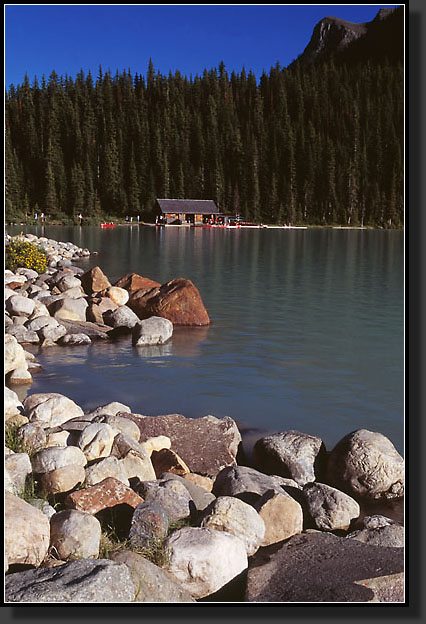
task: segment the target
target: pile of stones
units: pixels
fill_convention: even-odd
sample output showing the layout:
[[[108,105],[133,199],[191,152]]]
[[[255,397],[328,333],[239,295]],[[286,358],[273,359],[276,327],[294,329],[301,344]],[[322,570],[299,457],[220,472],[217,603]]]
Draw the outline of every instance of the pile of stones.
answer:
[[[261,438],[254,444],[253,465],[245,465],[239,429],[233,419],[207,416],[193,420],[177,413],[154,417],[132,413],[130,407],[115,401],[86,413],[68,397],[51,393],[29,395],[21,404],[12,390],[7,391],[6,426],[13,422],[15,449],[6,446],[6,601],[11,602],[265,602],[400,602],[404,600],[404,529],[401,523],[380,513],[365,515],[365,502],[391,504],[403,498],[404,461],[385,435],[361,429],[347,435],[328,453],[319,438],[295,430],[284,431]],[[115,547],[105,550],[105,535],[115,535]],[[36,484],[36,492],[24,493],[29,483]]]

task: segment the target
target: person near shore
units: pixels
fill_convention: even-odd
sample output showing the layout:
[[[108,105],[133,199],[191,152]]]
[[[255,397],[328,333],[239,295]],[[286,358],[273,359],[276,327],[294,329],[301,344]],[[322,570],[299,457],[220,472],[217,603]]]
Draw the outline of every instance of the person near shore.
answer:
[[[78,218],[81,226],[82,223],[83,217],[81,213],[78,215]]]

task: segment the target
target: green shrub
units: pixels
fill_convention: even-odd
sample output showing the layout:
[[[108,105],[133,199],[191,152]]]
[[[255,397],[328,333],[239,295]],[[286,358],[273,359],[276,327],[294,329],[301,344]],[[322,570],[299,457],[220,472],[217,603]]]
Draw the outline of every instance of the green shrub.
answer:
[[[6,269],[14,271],[18,268],[22,267],[35,270],[40,274],[46,271],[48,264],[48,259],[46,251],[41,247],[29,242],[16,239],[12,239],[6,247],[5,260]]]

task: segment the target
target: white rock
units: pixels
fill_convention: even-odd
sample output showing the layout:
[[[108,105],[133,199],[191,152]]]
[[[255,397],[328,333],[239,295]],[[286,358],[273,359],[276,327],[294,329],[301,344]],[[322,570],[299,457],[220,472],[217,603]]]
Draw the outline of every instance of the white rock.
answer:
[[[48,447],[56,447],[54,446],[64,447],[66,446],[71,434],[67,431],[62,431],[58,432],[54,432],[46,435],[46,442],[45,446]]]
[[[23,296],[19,295],[13,295],[7,299],[6,304],[6,310],[13,316],[20,316],[29,317],[34,310],[35,305],[33,300]]]
[[[73,465],[84,466],[87,464],[87,460],[83,452],[78,448],[74,446],[69,446],[65,447],[51,447],[41,450],[33,456],[31,461],[33,472],[40,474],[56,470],[65,466]]]
[[[5,369],[5,375],[17,368],[26,368],[27,365],[26,362],[24,349],[22,347],[18,342],[15,337],[9,334],[5,334],[4,341],[5,339],[5,355],[4,359]]]
[[[114,286],[112,286],[102,291],[102,295],[107,297],[111,299],[115,303],[120,306],[125,305],[129,299],[129,295],[128,291],[122,288]]]
[[[153,451],[159,451],[163,449],[171,449],[171,440],[166,436],[161,435],[148,438],[146,441],[140,443],[141,447],[146,451],[150,457]]]
[[[9,565],[16,564],[27,564],[39,566],[48,553],[50,532],[49,521],[43,513],[18,497],[6,492],[5,497],[5,550]]]
[[[87,301],[83,297],[75,298],[66,297],[68,298],[61,299],[55,302],[49,309],[53,312],[53,316],[58,319],[62,319],[80,321],[86,321],[86,310],[88,306]],[[65,292],[67,295],[72,291],[70,290]]]
[[[28,369],[28,363],[23,367],[17,368],[11,372],[8,379],[9,383],[17,385],[22,384],[27,384],[32,383],[32,376]]]
[[[121,461],[115,457],[111,456],[97,462],[86,468],[86,474],[85,485],[88,487],[96,484],[108,477],[113,477],[124,483],[127,486],[129,486],[129,481],[124,467]]]
[[[18,397],[16,393],[12,390],[5,386],[4,394],[5,412],[5,417],[6,421],[9,417],[22,413],[23,409],[23,406]]]
[[[244,543],[238,538],[228,533],[205,528],[195,528],[187,527],[176,531],[165,541],[164,546],[170,553],[170,561],[168,569],[194,598],[199,599],[214,593],[244,571],[248,566],[248,560]]]
[[[85,478],[85,470],[83,466],[74,464],[64,466],[41,475],[41,485],[44,491],[46,491],[49,496],[61,493],[69,492],[78,485],[84,482]]]
[[[115,435],[114,429],[110,426],[104,423],[90,423],[81,433],[77,443],[79,447],[84,453],[88,461],[101,458],[107,457],[110,455]]]
[[[25,415],[32,421],[35,420],[46,423],[46,427],[54,427],[60,425],[73,418],[81,418],[84,414],[83,410],[73,401],[63,395],[56,393],[39,393],[28,396],[23,402]]]
[[[15,494],[19,495],[24,491],[27,476],[32,473],[32,469],[30,459],[27,453],[14,453],[5,457],[5,470],[13,485],[13,490],[8,490]]]
[[[50,518],[51,536],[50,545],[51,549],[61,560],[88,558],[96,558],[99,554],[99,550],[101,534],[101,526],[99,521],[95,517],[88,513],[77,510],[67,510],[58,512]]]
[[[250,505],[234,497],[222,496],[213,501],[206,510],[200,526],[220,531],[225,531],[239,538],[245,545],[248,557],[252,555],[259,549],[265,534],[265,523],[257,511]]]

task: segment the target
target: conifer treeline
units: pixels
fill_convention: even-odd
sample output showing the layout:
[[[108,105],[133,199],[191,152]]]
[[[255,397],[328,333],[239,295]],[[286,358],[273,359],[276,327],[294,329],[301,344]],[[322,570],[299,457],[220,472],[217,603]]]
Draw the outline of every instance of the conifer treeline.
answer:
[[[30,82],[26,75],[22,85],[11,86],[6,95],[6,217],[9,221],[38,210],[54,218],[75,218],[80,212],[89,219],[140,214],[145,219],[154,209],[155,198],[212,198],[224,213],[239,213],[252,222],[276,223],[341,224],[399,227],[403,220],[403,68],[401,63],[376,63],[340,64],[332,60],[322,64],[282,69],[278,64],[258,80],[252,72],[228,75],[224,64],[193,78],[156,72],[150,60],[146,77],[126,71],[113,75],[100,69],[96,80],[81,71],[75,79],[52,72],[48,80]]]

